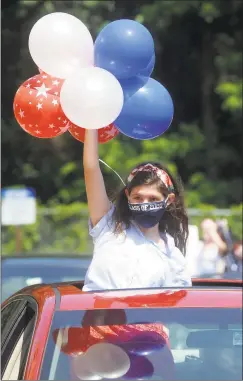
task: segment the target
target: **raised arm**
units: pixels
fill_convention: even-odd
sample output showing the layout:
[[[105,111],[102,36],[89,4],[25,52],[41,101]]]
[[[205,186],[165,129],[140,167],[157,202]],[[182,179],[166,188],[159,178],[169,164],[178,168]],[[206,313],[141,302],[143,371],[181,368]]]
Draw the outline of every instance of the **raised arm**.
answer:
[[[110,203],[107,194],[102,173],[100,167],[99,163],[98,148],[98,130],[86,130],[85,134],[85,138],[83,156],[83,161],[85,182],[88,205],[89,212],[92,225],[95,226],[105,214],[109,211],[110,207]]]

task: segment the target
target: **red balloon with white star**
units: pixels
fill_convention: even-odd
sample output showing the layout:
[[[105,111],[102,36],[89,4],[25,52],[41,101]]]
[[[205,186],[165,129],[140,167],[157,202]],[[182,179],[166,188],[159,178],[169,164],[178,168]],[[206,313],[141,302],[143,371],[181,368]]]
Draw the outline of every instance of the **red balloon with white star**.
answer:
[[[43,73],[34,76],[23,83],[19,88],[16,93],[13,104],[15,117],[20,126],[28,133],[33,136],[39,138],[52,138],[60,135],[67,131],[70,127],[74,126],[65,115],[61,107],[59,99],[60,92],[63,82],[63,80],[49,76]]]
[[[100,144],[105,143],[111,140],[116,137],[119,133],[119,131],[115,126],[114,124],[110,124],[109,126],[99,129],[98,130],[98,140]],[[73,137],[83,143],[85,139],[85,129],[77,126],[71,126],[68,130]]]

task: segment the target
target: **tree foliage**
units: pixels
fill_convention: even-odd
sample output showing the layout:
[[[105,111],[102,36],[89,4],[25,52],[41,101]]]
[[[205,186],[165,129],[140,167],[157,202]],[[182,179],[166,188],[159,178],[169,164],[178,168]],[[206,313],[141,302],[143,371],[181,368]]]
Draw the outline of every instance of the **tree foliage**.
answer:
[[[136,2],[123,0],[90,1],[63,1],[20,0],[2,2],[2,105],[2,187],[19,184],[35,187],[40,203],[56,203],[69,204],[77,202],[86,202],[83,178],[82,161],[82,144],[74,140],[69,133],[50,140],[38,140],[26,134],[17,124],[13,117],[12,104],[15,93],[19,85],[38,71],[30,56],[28,49],[28,35],[35,22],[45,14],[56,11],[71,13],[81,19],[89,28],[94,38],[105,24],[118,18],[131,18],[139,21],[149,28],[155,40],[156,52],[156,64],[153,77],[160,81],[171,93],[175,107],[175,116],[170,129],[163,135],[155,140],[145,141],[137,141],[122,135],[107,144],[100,146],[100,156],[124,177],[128,174],[132,166],[143,160],[158,160],[166,163],[174,173],[179,173],[185,185],[187,204],[191,207],[198,207],[202,202],[220,207],[240,204],[242,195],[241,166],[242,73],[242,59],[241,42],[242,30],[241,19],[243,4],[240,0],[223,1],[217,0],[206,1],[190,0],[151,1],[141,0]],[[104,167],[104,174],[109,189],[113,190],[121,184],[113,173]]]

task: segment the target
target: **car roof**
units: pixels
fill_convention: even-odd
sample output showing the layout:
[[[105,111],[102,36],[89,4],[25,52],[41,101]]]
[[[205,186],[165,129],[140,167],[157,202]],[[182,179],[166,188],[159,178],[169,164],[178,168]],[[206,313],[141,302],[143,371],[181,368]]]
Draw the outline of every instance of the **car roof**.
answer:
[[[143,289],[115,290],[86,292],[82,292],[83,282],[68,282],[49,285],[39,285],[28,287],[14,295],[26,294],[34,296],[39,303],[44,303],[49,296],[55,293],[56,297],[56,310],[66,311],[94,309],[114,309],[141,308],[200,308],[242,308],[242,281],[231,281],[231,283],[221,280],[217,280],[217,286],[213,285],[205,280],[195,280],[193,287],[186,288],[154,289]]]
[[[174,288],[166,289],[144,289],[103,291],[83,293],[81,287],[74,285],[62,285],[57,288],[60,293],[60,310],[86,309],[103,308],[144,308],[148,307],[152,308],[171,307],[177,308],[186,307],[205,307],[212,308],[217,307],[234,308],[242,306],[242,293],[240,289],[224,288],[210,288],[212,287],[178,289]]]

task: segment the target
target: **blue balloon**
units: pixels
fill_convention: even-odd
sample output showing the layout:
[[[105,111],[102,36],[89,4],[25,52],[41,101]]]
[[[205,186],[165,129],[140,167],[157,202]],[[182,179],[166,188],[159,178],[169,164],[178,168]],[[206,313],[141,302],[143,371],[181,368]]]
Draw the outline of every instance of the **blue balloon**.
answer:
[[[147,67],[139,72],[139,75],[142,76],[146,77],[150,77],[154,69],[155,63],[155,55],[154,53]]]
[[[169,127],[172,121],[174,112],[174,108],[172,99],[169,93],[165,87],[157,81],[151,78],[147,79],[146,77],[136,77],[126,80],[120,81],[124,94],[124,106],[119,116],[114,123],[119,130],[124,134],[132,138],[140,140],[146,140],[155,138],[164,133]]]
[[[129,353],[131,354],[140,355],[148,355],[152,353],[160,350],[163,349],[166,344],[166,342],[162,335],[158,334],[160,333],[154,332],[149,331],[147,332],[142,332],[131,339],[131,340],[121,343],[120,346]]]
[[[113,74],[118,79],[130,78],[137,75],[149,66],[151,58],[154,54],[154,43],[151,33],[141,24],[132,20],[122,19],[110,23],[104,28],[100,32],[95,42],[94,55],[95,53],[95,66],[105,69]]]

